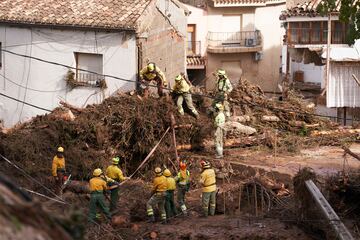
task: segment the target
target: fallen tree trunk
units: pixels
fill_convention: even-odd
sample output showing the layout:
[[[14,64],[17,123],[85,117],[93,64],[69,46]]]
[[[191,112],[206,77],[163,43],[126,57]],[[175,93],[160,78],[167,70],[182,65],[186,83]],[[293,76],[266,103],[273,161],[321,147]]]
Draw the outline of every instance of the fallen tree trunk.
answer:
[[[342,148],[345,152],[345,154],[349,154],[350,155],[356,159],[360,161],[360,156],[351,151],[348,147],[344,146],[342,146]]]

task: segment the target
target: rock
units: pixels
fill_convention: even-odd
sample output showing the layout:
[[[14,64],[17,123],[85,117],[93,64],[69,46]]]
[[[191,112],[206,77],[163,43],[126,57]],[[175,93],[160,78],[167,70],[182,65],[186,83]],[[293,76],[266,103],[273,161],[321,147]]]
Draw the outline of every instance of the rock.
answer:
[[[242,124],[237,122],[229,121],[230,122],[226,122],[224,125],[225,130],[230,134],[235,134],[233,135],[242,134],[251,135],[257,132],[258,131],[254,128],[247,126],[246,126]]]
[[[134,232],[138,232],[140,228],[141,227],[137,224],[132,224],[131,228]]]
[[[250,116],[246,115],[242,116],[235,116],[231,117],[231,119],[232,121],[242,123],[251,121],[251,120]]]
[[[125,225],[129,222],[128,221],[127,217],[123,216],[114,216],[112,219],[112,225],[119,226]]]
[[[264,115],[263,117],[262,115],[262,121],[274,122],[278,122],[280,121],[279,117],[275,116],[268,116]]]

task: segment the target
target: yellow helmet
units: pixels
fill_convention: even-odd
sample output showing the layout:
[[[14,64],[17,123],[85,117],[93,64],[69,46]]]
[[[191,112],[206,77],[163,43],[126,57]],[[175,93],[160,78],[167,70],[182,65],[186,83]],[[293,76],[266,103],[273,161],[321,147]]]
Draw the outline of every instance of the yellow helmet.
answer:
[[[64,152],[64,148],[60,146],[59,148],[58,146],[57,152],[62,153]]]
[[[180,74],[176,76],[175,81],[179,81],[183,78],[182,77]]]
[[[221,69],[218,69],[217,71],[217,75],[221,76],[225,76],[226,74],[225,70]]]
[[[120,159],[118,158],[120,157],[116,157],[112,158],[112,163],[117,165],[118,164]]]
[[[170,177],[171,175],[171,173],[169,169],[165,169],[163,173],[164,176],[166,177]]]
[[[102,170],[99,168],[95,169],[93,172],[93,176],[96,176],[97,177],[101,175],[102,174]]]
[[[153,63],[149,63],[147,66],[148,71],[151,72],[155,71],[155,64]]]
[[[220,103],[216,103],[218,104],[215,104],[215,107],[219,110],[224,110],[224,106]]]
[[[162,173],[162,171],[160,167],[156,167],[154,171],[157,176],[161,175]]]

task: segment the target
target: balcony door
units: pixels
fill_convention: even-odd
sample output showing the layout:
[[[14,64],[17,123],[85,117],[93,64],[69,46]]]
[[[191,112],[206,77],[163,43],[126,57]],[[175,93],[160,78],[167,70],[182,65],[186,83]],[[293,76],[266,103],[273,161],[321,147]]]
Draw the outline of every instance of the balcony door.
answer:
[[[187,29],[187,55],[195,55],[196,53],[196,25],[194,24],[188,24]]]

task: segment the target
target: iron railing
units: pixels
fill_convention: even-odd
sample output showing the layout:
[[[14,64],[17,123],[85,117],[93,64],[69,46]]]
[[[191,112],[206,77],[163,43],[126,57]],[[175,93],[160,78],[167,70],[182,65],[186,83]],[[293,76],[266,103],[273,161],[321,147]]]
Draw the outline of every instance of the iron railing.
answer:
[[[187,56],[200,56],[201,54],[201,41],[187,41],[187,50],[186,52]]]
[[[85,72],[78,71],[76,74],[76,83],[80,85],[89,86],[94,86],[99,87],[101,84],[102,80],[104,80],[104,76],[100,74],[89,73]]]
[[[228,32],[208,32],[208,45],[214,47],[218,46],[225,47],[253,47],[261,45],[261,35],[260,31],[256,30],[258,31],[250,31]]]

